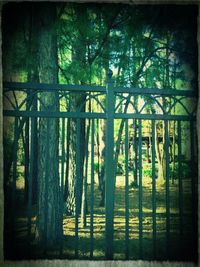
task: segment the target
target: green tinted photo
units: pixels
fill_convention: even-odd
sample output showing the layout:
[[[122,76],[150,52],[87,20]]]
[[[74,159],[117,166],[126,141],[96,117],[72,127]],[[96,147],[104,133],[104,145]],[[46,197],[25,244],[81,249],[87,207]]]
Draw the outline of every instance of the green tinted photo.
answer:
[[[8,260],[55,259],[100,260],[119,260],[176,261],[197,262],[197,191],[198,179],[197,164],[198,160],[196,115],[198,98],[197,37],[197,22],[198,10],[196,5],[147,5],[50,2],[22,2],[4,4],[2,10],[3,110],[4,206],[4,258]]]

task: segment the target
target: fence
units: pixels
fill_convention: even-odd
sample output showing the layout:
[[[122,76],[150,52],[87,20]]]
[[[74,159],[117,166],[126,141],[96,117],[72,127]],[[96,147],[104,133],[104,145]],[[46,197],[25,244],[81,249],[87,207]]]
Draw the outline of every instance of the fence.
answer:
[[[196,103],[197,96],[194,91],[182,90],[114,87],[110,81],[106,87],[95,86],[21,83],[4,83],[4,131],[6,135],[4,141],[4,158],[10,155],[8,143],[12,139],[12,158],[4,165],[5,176],[5,254],[6,258],[39,258],[44,257],[57,258],[104,259],[151,259],[192,260],[197,258],[197,225],[197,161],[195,121]],[[56,117],[59,122],[58,154],[60,205],[59,204],[61,227],[58,226],[61,244],[54,252],[45,248],[47,244],[43,245],[43,256],[35,241],[38,216],[36,208],[39,200],[33,200],[32,196],[35,189],[34,179],[38,174],[35,148],[41,127],[41,122],[44,117],[46,130],[44,138],[45,156],[45,207],[46,211],[45,234],[48,235],[48,192],[50,195],[48,180],[50,176],[51,154],[49,150],[53,141],[51,129],[51,119]],[[75,161],[75,213],[66,213],[65,192],[71,185],[73,160]],[[51,107],[47,111],[42,94],[52,94],[59,99],[59,109],[55,110]],[[163,173],[163,181],[160,182],[160,168]],[[99,204],[100,199],[103,203],[105,198],[105,207]],[[73,125],[75,132],[69,134]],[[74,99],[79,99],[74,105]],[[75,142],[74,148],[70,142]],[[72,140],[73,133],[76,139]],[[25,197],[27,201],[21,201]],[[69,157],[74,155],[74,159]]]

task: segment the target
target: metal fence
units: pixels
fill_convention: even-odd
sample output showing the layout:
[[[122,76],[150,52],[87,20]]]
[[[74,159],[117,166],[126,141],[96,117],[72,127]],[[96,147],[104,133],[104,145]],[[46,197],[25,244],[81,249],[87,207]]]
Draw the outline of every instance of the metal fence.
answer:
[[[197,167],[196,134],[196,104],[197,96],[194,91],[184,90],[114,87],[111,82],[105,87],[98,86],[18,83],[4,83],[4,131],[7,135],[4,139],[4,159],[10,152],[6,142],[12,141],[12,157],[10,167],[4,161],[5,207],[5,258],[39,258],[43,257],[56,258],[103,259],[121,259],[194,260],[197,256]],[[46,251],[43,256],[34,241],[37,227],[37,200],[33,203],[32,197],[35,164],[35,156],[34,152],[35,140],[34,132],[38,133],[41,118],[46,118],[47,128],[45,140],[47,149],[51,144],[51,133],[48,129],[51,118],[57,118],[59,122],[59,152],[58,159],[61,197],[60,210],[62,221],[61,230],[58,225],[62,241],[58,251]],[[70,143],[67,137],[70,130],[70,119],[76,123],[76,190],[75,197],[76,213],[70,215],[66,213],[64,197],[66,186],[65,176],[70,179],[69,158]],[[59,111],[42,110],[41,94],[45,92],[56,93],[59,100]],[[103,165],[101,161],[105,162],[105,174],[103,180],[104,185],[101,189],[101,193],[105,194],[105,206],[99,206],[101,180],[99,181]],[[86,196],[88,212],[83,219],[78,211],[83,192]],[[162,165],[164,169],[164,184],[158,184],[159,154],[162,154]],[[81,145],[82,141],[81,126],[82,121],[85,126],[84,146],[85,146],[83,167],[81,165]],[[84,101],[73,109],[69,109],[71,100],[75,96],[84,96]],[[105,139],[105,155],[99,158],[101,147],[101,141]],[[50,163],[47,152],[45,156],[47,170]],[[83,173],[83,181],[81,186],[80,184],[81,168]],[[27,193],[27,201],[23,202],[22,197]],[[28,192],[25,192],[25,184],[28,180]],[[25,256],[27,248],[29,253]],[[121,166],[121,172],[117,169]],[[46,194],[46,206],[48,197]],[[28,135],[28,146],[26,139]]]

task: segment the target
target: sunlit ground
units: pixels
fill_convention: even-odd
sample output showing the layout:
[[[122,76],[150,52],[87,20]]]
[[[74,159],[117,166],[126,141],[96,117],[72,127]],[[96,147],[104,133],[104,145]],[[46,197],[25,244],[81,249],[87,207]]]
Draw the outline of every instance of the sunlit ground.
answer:
[[[156,189],[156,254],[153,253],[153,232],[152,228],[153,224],[152,215],[152,179],[149,177],[143,177],[142,208],[142,222],[143,236],[142,240],[143,252],[143,259],[150,260],[155,258],[159,260],[166,259],[166,201],[165,184],[157,184]],[[180,232],[179,209],[178,181],[174,180],[174,185],[170,180],[170,258],[180,260],[192,260],[192,228],[191,205],[191,180],[186,178],[183,181],[183,235],[181,240],[179,233]],[[125,193],[124,176],[117,176],[116,182],[115,199],[114,224],[114,259],[125,259]],[[129,188],[129,201],[130,205],[129,214],[129,259],[140,259],[139,242],[139,220],[138,216],[139,212],[139,189]],[[96,181],[94,195],[94,245],[93,258],[97,260],[105,260],[105,208],[99,207],[100,199],[99,189]],[[61,255],[58,248],[53,251],[47,251],[45,257],[52,258],[66,258],[73,259],[75,256],[75,217],[64,215],[63,226],[63,249]],[[18,257],[22,258],[26,257],[27,241],[27,211],[25,207],[21,206],[17,211],[17,218],[15,226]],[[87,226],[82,228],[81,218],[79,218],[79,240],[78,244],[79,250],[79,259],[90,259],[90,184],[88,184],[88,203]],[[29,257],[34,258],[43,258],[41,249],[37,248],[34,239],[36,224],[36,207],[33,207],[32,228],[32,244],[31,253],[29,250]],[[19,193],[24,187],[22,178],[16,182]],[[130,172],[130,184],[133,179]],[[94,180],[97,181],[97,176]],[[17,197],[20,198],[20,193]]]

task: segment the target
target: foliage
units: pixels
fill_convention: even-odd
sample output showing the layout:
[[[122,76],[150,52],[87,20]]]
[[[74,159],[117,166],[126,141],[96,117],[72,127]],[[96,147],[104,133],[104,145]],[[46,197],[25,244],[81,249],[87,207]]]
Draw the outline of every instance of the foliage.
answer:
[[[152,169],[148,168],[144,168],[142,173],[144,177],[152,177]]]
[[[185,163],[182,162],[181,165],[182,174],[181,178],[188,178],[190,177],[192,172],[191,169],[190,164],[189,162]],[[179,177],[179,164],[177,161],[177,164],[176,162],[174,167],[173,169],[173,164],[170,164],[170,176],[171,178],[174,177],[174,179],[178,179]]]
[[[107,71],[112,68],[114,86],[145,88],[197,90],[197,55],[196,26],[197,9],[193,6],[174,6],[166,5],[148,6],[123,4],[67,3],[54,3],[52,7],[56,8],[56,20],[48,14],[48,10],[42,14],[40,3],[5,4],[2,15],[3,55],[3,70],[4,80],[11,81],[47,82],[47,83],[105,85],[107,81]],[[38,162],[43,164],[30,166],[24,159],[24,147],[20,136],[19,142],[17,163],[22,163],[21,169],[17,169],[18,181],[22,178],[27,181],[21,170],[26,165],[28,171],[37,169],[39,181],[34,180],[35,185],[45,189],[38,193],[37,205],[41,208],[41,214],[36,214],[38,221],[36,227],[42,226],[39,233],[43,236],[43,223],[47,218],[49,235],[48,242],[50,244],[52,232],[56,237],[54,241],[61,240],[56,228],[51,222],[55,221],[56,226],[60,220],[60,199],[58,157],[62,149],[58,147],[59,139],[62,135],[62,123],[52,124],[50,128],[50,154],[43,138],[47,129],[44,118],[38,120],[38,127],[34,134],[34,142],[38,144],[37,139],[39,135],[39,146],[34,146],[34,157],[38,153]],[[66,202],[71,214],[79,213],[81,203],[86,203],[81,195],[87,187],[87,180],[83,181],[85,173],[85,147],[88,140],[88,152],[91,152],[91,136],[86,141],[86,123],[81,124],[81,136],[79,170],[77,162],[77,123],[72,119],[67,121],[65,141],[66,149],[66,170],[60,170],[65,177]],[[64,97],[56,102],[52,94],[47,100],[55,110],[75,112],[81,105],[83,113],[91,108],[95,111],[99,111],[95,101],[90,102],[92,107],[84,105],[86,95],[78,93],[69,95],[70,102]],[[105,192],[104,166],[105,162],[105,153],[104,144],[98,146],[99,162],[95,159],[94,170],[96,175],[99,171],[99,189],[102,199]],[[13,121],[11,127],[6,129],[7,134],[4,139],[5,156],[5,168],[10,168],[12,163],[13,141]],[[123,120],[115,120],[114,131],[114,141],[123,147],[125,139]],[[137,109],[142,103],[147,103],[145,111],[151,114],[158,112],[154,103],[149,97],[136,97],[133,102]],[[124,180],[126,166],[124,151],[117,159],[117,166],[116,175]],[[152,179],[152,172],[151,165],[144,164],[142,170],[142,179],[149,181],[144,187],[150,186]],[[135,173],[138,159],[135,150],[128,163],[128,167],[131,178]],[[100,124],[95,129],[100,142],[104,143],[105,138],[105,125]],[[178,178],[179,172],[179,167],[177,161],[174,166],[170,164],[170,178]],[[182,162],[182,178],[190,178],[189,165]],[[164,162],[159,159],[157,150],[156,175],[159,179],[159,166],[164,166]],[[178,104],[171,113],[178,114],[184,114],[184,107]],[[164,132],[163,121],[159,121],[156,126],[161,137]],[[132,128],[132,141],[137,139],[136,119]],[[48,200],[48,213],[52,212],[52,216],[46,217],[46,210],[43,204],[47,194]],[[182,141],[188,137],[188,130],[182,127]],[[134,188],[139,187],[134,176],[130,186]],[[188,109],[192,104],[190,100],[184,103]],[[33,111],[41,109],[40,105],[31,107]],[[105,96],[100,96],[99,101],[105,104]],[[124,112],[126,103],[120,106],[120,112]],[[164,196],[164,190],[156,188],[157,192]],[[48,153],[50,159],[46,167],[45,160]],[[41,101],[46,98],[44,94],[39,94]],[[142,122],[142,134],[147,126]],[[25,195],[29,189],[26,183],[24,190]],[[147,160],[145,155],[142,155],[142,161]],[[43,67],[43,78],[39,71]],[[42,28],[46,29],[47,35],[42,32]],[[30,149],[30,139],[26,145]],[[175,138],[178,130],[174,128]],[[159,99],[161,105],[164,105],[163,100]],[[167,97],[165,106],[169,106]],[[152,202],[145,199],[147,205]],[[50,186],[47,189],[47,179]],[[79,178],[77,183],[77,170]],[[36,21],[39,16],[41,21]],[[19,95],[16,95],[19,103]],[[136,204],[133,200],[129,202]],[[146,196],[149,194],[149,187]]]
[[[165,86],[181,88],[185,86],[190,87],[195,84],[196,77],[193,74],[196,70],[197,65],[196,58],[193,52],[197,46],[195,37],[196,23],[195,19],[196,9],[192,6],[188,8],[181,6],[159,6],[155,7],[147,6],[137,6],[104,4],[77,4],[67,3],[63,6],[57,5],[58,17],[55,26],[57,30],[59,80],[63,83],[90,83],[101,84],[106,78],[106,72],[108,68],[108,61],[114,72],[113,79],[118,85],[135,84],[145,87],[161,87]],[[3,12],[3,49],[4,55],[3,59],[5,71],[14,71],[27,70],[33,62],[38,59],[34,55],[30,57],[30,49],[29,42],[34,41],[36,45],[31,18],[35,14],[31,13],[31,8],[37,9],[37,4],[29,4],[25,3],[20,6],[16,5],[11,9],[9,5],[5,5]],[[169,82],[166,81],[167,77],[165,68],[168,66],[169,75]],[[152,11],[155,16],[148,16]],[[16,22],[11,24],[11,17]],[[168,49],[168,58],[165,57]]]
[[[101,166],[102,165],[97,162],[95,162],[94,165],[94,172],[97,173],[98,173],[99,169],[100,171]]]

